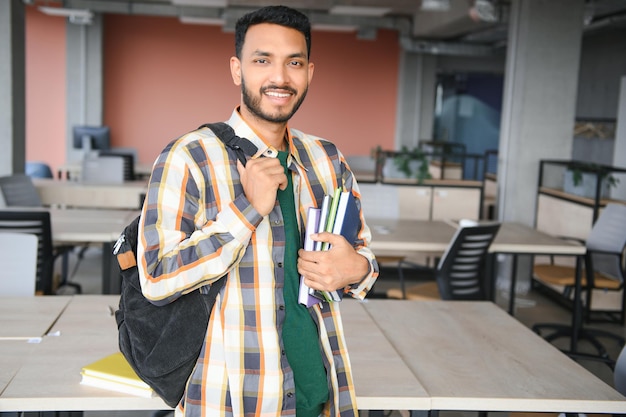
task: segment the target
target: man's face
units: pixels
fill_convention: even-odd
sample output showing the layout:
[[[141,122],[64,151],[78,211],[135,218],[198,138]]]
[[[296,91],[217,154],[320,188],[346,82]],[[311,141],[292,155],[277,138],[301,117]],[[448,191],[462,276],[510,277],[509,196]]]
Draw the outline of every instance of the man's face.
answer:
[[[258,24],[250,27],[247,32],[241,54],[241,59],[231,58],[231,71],[235,84],[242,87],[242,106],[241,111],[244,116],[248,113],[252,117],[272,123],[285,123],[293,116],[305,98],[313,72],[313,64],[308,62],[306,42],[303,35],[296,30],[273,24]]]

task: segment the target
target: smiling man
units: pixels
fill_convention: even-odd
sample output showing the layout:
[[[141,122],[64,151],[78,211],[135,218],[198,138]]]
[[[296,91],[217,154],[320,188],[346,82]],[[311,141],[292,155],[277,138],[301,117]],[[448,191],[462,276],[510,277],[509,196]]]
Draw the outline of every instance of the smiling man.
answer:
[[[139,267],[143,293],[148,299],[167,303],[199,287],[204,293],[219,277],[227,275],[226,283],[217,298],[199,359],[187,385],[185,394],[176,410],[176,416],[290,416],[305,417],[357,415],[355,392],[341,324],[340,303],[321,303],[308,308],[298,303],[300,276],[310,288],[339,291],[358,299],[364,298],[378,276],[378,266],[368,245],[371,235],[361,213],[357,241],[348,243],[342,236],[321,232],[314,239],[331,243],[331,249],[323,252],[303,251],[302,242],[308,207],[320,207],[323,197],[338,187],[353,193],[360,208],[358,187],[340,151],[330,142],[286,126],[304,100],[315,69],[309,59],[311,43],[310,23],[304,14],[283,6],[270,6],[243,16],[236,25],[234,57],[229,61],[233,82],[241,88],[241,102],[227,121],[239,137],[248,138],[258,149],[243,166],[207,127],[187,134],[167,145],[155,164],[140,225]]]

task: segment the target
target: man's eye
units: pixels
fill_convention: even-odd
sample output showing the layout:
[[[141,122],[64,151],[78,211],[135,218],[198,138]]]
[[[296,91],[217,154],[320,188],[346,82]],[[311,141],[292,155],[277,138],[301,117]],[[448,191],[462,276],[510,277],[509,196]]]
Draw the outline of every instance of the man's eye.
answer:
[[[260,58],[255,60],[255,63],[264,64],[268,62],[267,59]]]
[[[301,66],[304,65],[300,62],[298,61],[292,61],[291,60],[290,65],[295,66]]]

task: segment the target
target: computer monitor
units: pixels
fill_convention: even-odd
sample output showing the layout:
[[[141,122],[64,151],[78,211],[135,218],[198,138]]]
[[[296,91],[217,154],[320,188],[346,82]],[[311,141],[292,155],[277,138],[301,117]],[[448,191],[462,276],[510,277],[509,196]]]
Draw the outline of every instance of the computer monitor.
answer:
[[[76,149],[81,149],[86,153],[92,150],[106,150],[110,149],[110,130],[108,126],[86,126],[73,126],[73,147]]]

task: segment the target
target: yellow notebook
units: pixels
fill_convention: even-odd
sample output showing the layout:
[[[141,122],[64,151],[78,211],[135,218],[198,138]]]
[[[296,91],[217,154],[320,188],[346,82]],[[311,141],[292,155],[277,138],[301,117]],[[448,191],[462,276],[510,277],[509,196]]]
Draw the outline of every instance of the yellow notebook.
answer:
[[[151,397],[154,391],[143,381],[136,374],[120,351],[85,366],[81,370],[82,379],[81,384],[112,390],[145,397]]]

